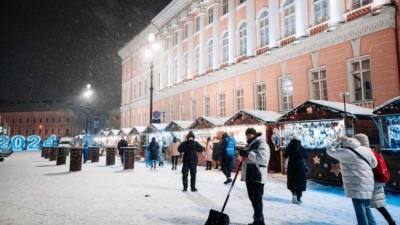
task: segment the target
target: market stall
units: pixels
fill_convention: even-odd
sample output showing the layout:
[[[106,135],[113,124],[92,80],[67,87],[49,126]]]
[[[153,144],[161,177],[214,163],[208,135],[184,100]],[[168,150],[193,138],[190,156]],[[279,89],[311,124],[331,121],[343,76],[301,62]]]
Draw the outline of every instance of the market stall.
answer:
[[[400,190],[400,123],[400,95],[386,102],[380,106],[376,107],[373,112],[375,114],[372,118],[376,125],[379,131],[379,143],[376,147],[380,150],[387,164],[388,170],[391,175],[391,180],[385,185],[388,187],[393,189]]]
[[[263,136],[270,147],[270,161],[268,167],[268,172],[280,172],[280,160],[281,156],[279,151],[276,151],[274,145],[271,140],[272,132],[275,127],[275,120],[281,116],[281,114],[274,112],[270,111],[252,110],[244,109],[239,111],[227,120],[224,125],[226,126],[225,129],[227,133],[233,132],[237,146],[237,152],[245,147],[246,141],[245,130],[251,126],[259,132],[262,132],[262,138]],[[240,163],[236,159],[236,164]]]
[[[173,139],[173,137],[175,137],[180,141],[178,142],[182,142],[186,140],[186,135],[188,132],[188,127],[194,122],[192,121],[178,121],[174,120],[167,124],[165,128],[165,134],[164,132],[166,146],[169,146]],[[170,161],[171,157],[168,153],[165,155],[166,159],[166,160]],[[196,137],[197,142],[198,141],[198,137]],[[181,158],[180,160],[177,162],[181,162]]]
[[[342,176],[340,170],[340,165],[338,161],[326,154],[326,147],[339,135],[352,136],[358,133],[363,133],[370,137],[370,144],[377,143],[378,139],[374,137],[378,131],[371,118],[372,114],[372,109],[363,108],[354,105],[341,102],[333,102],[321,100],[309,100],[283,115],[276,121],[280,129],[281,143],[281,148],[283,151],[290,141],[293,134],[297,134],[301,136],[302,145],[307,149],[308,154],[307,165],[311,168],[311,172],[308,176],[309,179],[328,183],[341,185],[342,181]]]
[[[121,128],[118,133],[117,135],[120,137],[121,135],[125,136],[125,139],[128,143],[128,145],[133,143],[132,136],[130,134],[133,128]]]

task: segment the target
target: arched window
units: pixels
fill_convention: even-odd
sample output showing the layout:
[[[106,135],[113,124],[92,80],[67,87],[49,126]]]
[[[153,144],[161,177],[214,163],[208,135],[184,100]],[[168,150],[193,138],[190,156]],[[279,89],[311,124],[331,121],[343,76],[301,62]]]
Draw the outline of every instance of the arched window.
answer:
[[[228,58],[229,52],[229,48],[228,43],[229,45],[228,36],[228,32],[225,32],[222,39],[222,50],[223,62],[224,62],[228,61],[229,57]]]
[[[247,34],[246,23],[242,23],[240,26],[239,31],[239,43],[240,55],[243,55],[247,53]]]
[[[269,20],[268,13],[267,11],[263,11],[259,18],[260,24],[260,47],[263,47],[268,45],[269,43]]]
[[[284,21],[284,37],[287,37],[292,35],[295,34],[296,31],[295,26],[295,7],[294,0],[287,0],[284,5],[283,9],[284,9],[283,17]]]
[[[188,55],[189,54],[185,53],[184,58],[184,74],[183,72],[185,78],[186,77],[188,76]]]
[[[195,51],[195,63],[196,73],[199,73],[199,47],[197,47]]]
[[[208,44],[207,48],[208,50],[208,67],[212,67],[213,65],[213,41],[211,40]]]

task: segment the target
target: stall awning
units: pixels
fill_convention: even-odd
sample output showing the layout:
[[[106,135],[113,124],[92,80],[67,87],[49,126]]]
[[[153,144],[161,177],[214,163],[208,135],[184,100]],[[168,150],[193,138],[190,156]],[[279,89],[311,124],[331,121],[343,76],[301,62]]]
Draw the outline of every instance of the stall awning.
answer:
[[[374,114],[381,115],[387,115],[396,114],[400,114],[400,96],[398,96],[396,97],[391,99],[380,106],[376,107],[373,112]]]
[[[130,133],[131,134],[139,134],[144,132],[146,128],[146,126],[137,126],[133,127]]]
[[[118,135],[126,135],[130,134],[133,128],[121,128],[119,132],[118,131]]]
[[[172,121],[166,126],[165,131],[180,131],[187,130],[189,126],[194,122],[192,121]]]
[[[225,125],[230,125],[251,124],[256,124],[263,125],[267,123],[275,123],[275,121],[283,114],[281,114],[271,111],[254,110],[242,109],[235,114],[231,117],[225,122]]]
[[[202,116],[198,118],[188,127],[189,131],[191,129],[206,129],[218,127],[224,125],[224,124],[227,120],[230,117],[208,117]]]
[[[302,121],[311,121],[326,120],[343,119],[345,113],[344,106],[344,102],[335,102],[320,100],[309,100],[283,115],[275,121],[279,123]],[[346,103],[346,116],[352,119],[354,123],[359,118],[367,118],[373,116],[373,110],[371,109],[361,107],[351,104]]]
[[[159,123],[153,123],[149,125],[148,125],[143,132],[144,133],[150,133],[161,132],[165,130],[165,128],[168,124],[163,123],[157,124]]]

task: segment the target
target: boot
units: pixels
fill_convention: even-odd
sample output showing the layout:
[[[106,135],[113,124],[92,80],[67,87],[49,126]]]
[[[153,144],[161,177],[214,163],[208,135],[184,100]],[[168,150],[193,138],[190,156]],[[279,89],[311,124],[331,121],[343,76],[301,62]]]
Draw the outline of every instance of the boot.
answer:
[[[228,178],[227,181],[224,182],[225,185],[226,183],[226,185],[231,183],[232,181],[232,179],[230,178]]]
[[[175,164],[175,170],[177,170],[177,161]]]
[[[296,194],[292,194],[292,202],[293,204],[297,204],[297,198]]]
[[[206,162],[208,163],[208,170],[211,170],[211,161]]]

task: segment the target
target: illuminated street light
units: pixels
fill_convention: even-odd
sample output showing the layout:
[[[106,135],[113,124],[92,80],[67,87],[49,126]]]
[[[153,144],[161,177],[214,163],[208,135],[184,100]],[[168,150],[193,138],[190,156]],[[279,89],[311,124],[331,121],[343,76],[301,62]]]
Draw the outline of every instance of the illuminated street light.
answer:
[[[87,98],[87,103],[89,109],[90,99],[90,98],[93,93],[91,89],[91,85],[89,84],[87,84],[87,89],[84,94]],[[87,136],[88,132],[88,118],[89,112],[86,112],[86,119],[85,132],[85,136]]]
[[[160,45],[161,44],[153,42],[155,41],[155,36],[152,32],[151,34],[150,32],[148,40],[149,48],[145,50],[145,53],[146,57],[150,57],[151,61],[150,62],[150,116],[149,114],[150,120],[150,124],[152,123],[153,113],[153,71],[153,53],[158,51],[160,49]]]

